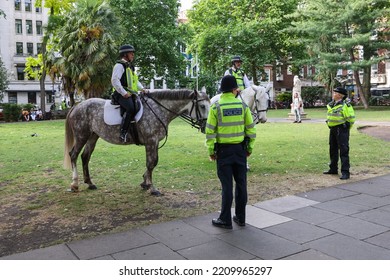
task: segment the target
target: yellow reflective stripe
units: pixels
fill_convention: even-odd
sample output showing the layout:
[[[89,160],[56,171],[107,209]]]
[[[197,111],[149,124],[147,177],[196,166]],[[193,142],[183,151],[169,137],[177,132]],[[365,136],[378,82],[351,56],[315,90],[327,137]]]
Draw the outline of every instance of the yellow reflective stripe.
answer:
[[[219,126],[222,127],[227,127],[231,126],[244,125],[244,121],[241,121],[237,122],[233,122],[225,123],[227,122],[222,123],[218,123]]]
[[[215,130],[216,126],[212,125],[208,123],[206,123],[206,128],[208,128],[212,130]]]
[[[229,133],[225,134],[219,133],[217,135],[218,138],[227,138],[236,137],[243,136],[246,134],[243,132],[238,132],[236,133]]]
[[[217,136],[217,134],[207,134],[206,137],[206,139],[215,139]]]

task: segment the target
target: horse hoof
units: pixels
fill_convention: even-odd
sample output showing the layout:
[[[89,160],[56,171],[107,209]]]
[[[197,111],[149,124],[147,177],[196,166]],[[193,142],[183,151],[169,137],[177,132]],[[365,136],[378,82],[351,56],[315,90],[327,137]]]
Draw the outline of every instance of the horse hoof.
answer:
[[[79,187],[77,186],[73,186],[73,185],[70,187],[71,188],[66,191],[71,192],[77,193],[78,191],[79,193]]]
[[[96,190],[97,189],[96,185],[89,185],[88,188],[90,190]]]
[[[142,185],[140,185],[143,190],[149,190],[151,186],[151,185],[143,183],[140,184]]]
[[[149,193],[153,196],[163,196],[163,195],[160,191],[156,190],[152,191]]]

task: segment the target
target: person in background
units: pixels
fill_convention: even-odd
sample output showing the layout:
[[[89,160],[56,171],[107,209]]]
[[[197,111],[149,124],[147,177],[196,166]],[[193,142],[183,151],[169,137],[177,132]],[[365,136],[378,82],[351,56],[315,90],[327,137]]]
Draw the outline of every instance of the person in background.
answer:
[[[333,89],[333,99],[327,106],[327,124],[330,130],[329,139],[329,151],[330,157],[329,170],[323,172],[323,174],[338,174],[338,162],[339,156],[341,161],[341,180],[345,180],[350,178],[349,140],[350,131],[355,121],[355,117],[354,110],[348,98],[347,100],[347,91],[343,88],[340,87]]]
[[[240,91],[244,90],[246,88],[250,87],[250,82],[247,76],[241,68],[243,61],[242,61],[240,56],[233,56],[231,60],[231,64],[232,64],[231,68],[227,69],[224,75],[225,76],[229,75],[233,75],[236,79]]]
[[[301,123],[301,114],[302,100],[297,92],[295,92],[293,98],[293,104],[292,102],[291,106],[293,110],[295,115],[295,119],[294,123]]]
[[[212,220],[212,225],[223,228],[232,229],[232,221],[231,210],[233,199],[233,178],[236,184],[234,193],[235,203],[235,215],[232,220],[240,226],[245,226],[247,197],[247,158],[252,152],[256,135],[256,130],[250,110],[241,100],[236,98],[236,95],[239,90],[235,77],[231,75],[227,75],[222,78],[220,89],[222,93],[220,100],[213,104],[209,112],[206,127],[206,144],[210,160],[217,160],[217,173],[222,186],[222,199],[221,212],[218,218]]]

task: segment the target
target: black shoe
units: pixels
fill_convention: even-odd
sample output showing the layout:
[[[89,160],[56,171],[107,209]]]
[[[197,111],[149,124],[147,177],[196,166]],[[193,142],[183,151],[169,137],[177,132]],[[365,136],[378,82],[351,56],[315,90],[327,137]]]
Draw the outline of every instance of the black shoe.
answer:
[[[295,123],[297,123],[297,121],[292,122]]]
[[[303,121],[298,121],[298,123],[301,123]]]
[[[241,221],[235,216],[233,216],[233,221],[237,224],[242,227],[246,225],[245,222]]]
[[[215,219],[212,219],[212,225],[218,227],[228,229],[233,229],[232,224],[229,224],[223,221],[219,218]]]
[[[323,174],[327,174],[336,175],[339,173],[337,171],[327,170],[329,171],[324,171]]]
[[[341,180],[345,180],[350,179],[350,175],[348,174],[344,174],[346,173],[342,174],[342,176],[340,178]]]

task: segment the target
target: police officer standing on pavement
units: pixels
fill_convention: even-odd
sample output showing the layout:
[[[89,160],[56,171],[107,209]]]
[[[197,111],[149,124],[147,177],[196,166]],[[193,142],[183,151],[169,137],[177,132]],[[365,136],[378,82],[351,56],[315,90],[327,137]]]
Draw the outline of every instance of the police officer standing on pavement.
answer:
[[[126,111],[123,116],[122,122],[120,128],[120,139],[123,143],[127,141],[127,135],[130,124],[134,119],[135,113],[135,100],[134,95],[139,90],[143,92],[147,92],[139,81],[133,65],[134,56],[135,50],[133,46],[127,44],[120,47],[119,52],[121,59],[117,61],[113,69],[111,81],[112,85],[114,89],[113,97]]]
[[[322,173],[327,174],[338,174],[338,161],[339,155],[341,162],[341,180],[345,180],[350,178],[349,143],[350,130],[355,121],[355,116],[354,111],[349,99],[347,99],[347,92],[344,88],[338,87],[333,90],[333,99],[327,106],[327,124],[330,130],[329,139],[329,151],[330,157],[329,170]]]
[[[249,109],[240,99],[235,98],[239,91],[236,79],[231,75],[227,75],[222,78],[220,89],[222,93],[219,101],[212,105],[208,117],[206,127],[206,144],[210,158],[217,161],[217,173],[222,186],[222,201],[221,212],[219,218],[213,219],[212,224],[217,227],[232,229],[232,221],[231,210],[233,199],[233,177],[236,184],[234,193],[235,203],[235,215],[232,220],[240,226],[245,226],[245,221],[247,198],[247,158],[252,152],[256,135],[256,129]]]
[[[250,87],[250,82],[247,76],[244,72],[241,67],[242,63],[241,57],[239,56],[235,56],[231,58],[232,67],[228,69],[227,69],[224,75],[233,75],[236,79],[238,86],[240,90],[244,90],[246,88]]]

